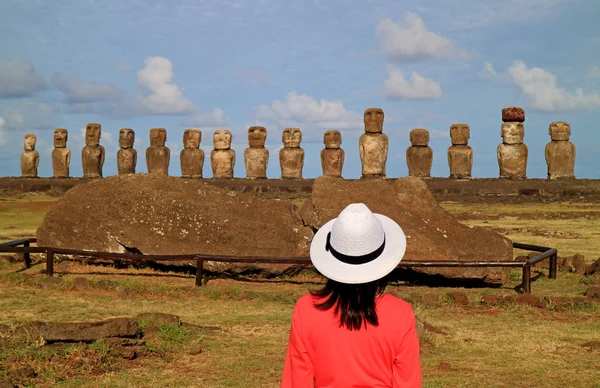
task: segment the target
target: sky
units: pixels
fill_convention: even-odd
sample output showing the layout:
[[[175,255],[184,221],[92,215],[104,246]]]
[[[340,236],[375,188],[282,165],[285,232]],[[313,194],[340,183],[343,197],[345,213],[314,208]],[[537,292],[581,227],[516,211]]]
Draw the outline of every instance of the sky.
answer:
[[[432,176],[448,177],[449,127],[454,123],[469,123],[474,154],[473,177],[499,177],[496,149],[500,142],[501,108],[513,105],[526,109],[525,142],[529,146],[528,178],[546,178],[544,147],[549,142],[548,127],[552,121],[569,121],[577,151],[575,173],[578,178],[600,178],[600,0],[465,0],[441,1],[307,0],[292,2],[265,0],[52,0],[4,0],[0,1],[0,131],[0,176],[19,176],[24,134],[35,133],[40,157],[39,176],[52,176],[51,156],[54,128],[68,128],[72,176],[82,176],[81,157],[86,123],[102,123],[101,143],[106,149],[104,176],[115,175],[119,128],[135,129],[139,172],[147,172],[143,155],[149,144],[149,128],[165,127],[171,152],[170,175],[180,175],[179,153],[185,128],[202,129],[202,148],[205,152],[204,177],[212,176],[209,157],[214,129],[229,129],[233,135],[233,148],[238,155],[234,176],[245,177],[243,150],[248,146],[247,127],[260,124],[268,129],[267,146],[270,151],[268,178],[280,178],[279,153],[282,131],[288,126],[302,129],[305,154],[304,178],[321,176],[320,156],[325,129],[340,129],[346,156],[343,177],[358,178],[361,172],[357,141],[364,128],[363,111],[370,107],[381,107],[385,113],[384,131],[390,139],[386,173],[390,178],[408,175],[405,157],[411,128],[429,129],[433,156]]]

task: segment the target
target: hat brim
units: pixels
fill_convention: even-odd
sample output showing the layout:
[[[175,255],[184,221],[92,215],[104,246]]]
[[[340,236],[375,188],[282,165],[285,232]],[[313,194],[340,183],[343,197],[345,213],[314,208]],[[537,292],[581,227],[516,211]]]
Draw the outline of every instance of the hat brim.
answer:
[[[385,232],[386,237],[385,248],[379,257],[367,263],[357,265],[344,263],[333,256],[326,248],[327,235],[331,231],[333,224],[337,218],[329,221],[320,228],[313,237],[310,248],[310,259],[316,269],[327,278],[339,282],[349,284],[359,284],[371,282],[382,278],[387,275],[395,269],[402,259],[406,250],[406,237],[402,229],[395,221],[388,217],[380,214],[374,214],[381,223]]]

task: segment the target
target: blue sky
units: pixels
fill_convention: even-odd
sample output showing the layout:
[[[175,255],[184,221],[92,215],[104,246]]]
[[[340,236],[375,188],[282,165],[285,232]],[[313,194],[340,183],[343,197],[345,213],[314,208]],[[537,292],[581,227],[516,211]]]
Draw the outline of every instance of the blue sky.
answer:
[[[367,107],[382,107],[385,112],[384,130],[390,140],[387,168],[389,177],[407,176],[405,157],[409,131],[414,128],[430,129],[434,154],[432,176],[449,176],[446,153],[450,145],[449,130],[452,123],[468,123],[471,128],[470,144],[474,149],[473,177],[498,177],[496,148],[500,142],[501,108],[514,104],[526,108],[525,141],[529,148],[528,177],[545,178],[544,145],[549,142],[548,125],[553,121],[570,121],[573,141],[577,147],[576,175],[581,178],[600,178],[600,30],[598,26],[599,0],[507,0],[401,1],[345,0],[281,2],[269,0],[242,1],[70,0],[41,1],[3,0],[0,4],[0,128],[0,176],[20,176],[19,158],[25,133],[37,133],[40,156],[39,176],[51,176],[52,129],[60,127],[68,128],[72,176],[82,176],[80,153],[84,143],[83,130],[88,122],[102,123],[102,143],[106,149],[105,176],[115,175],[119,128],[128,127],[135,129],[139,172],[146,172],[144,153],[149,144],[149,128],[166,127],[172,156],[170,175],[180,175],[179,157],[184,129],[196,126],[203,131],[202,147],[207,153],[203,174],[211,176],[209,156],[214,128],[231,129],[237,158],[235,176],[244,177],[243,151],[247,146],[246,127],[257,124],[267,126],[270,155],[268,177],[280,177],[278,154],[284,127],[301,127],[305,152],[304,177],[315,177],[321,174],[319,154],[325,129],[341,129],[346,157],[343,175],[348,178],[360,177],[358,138],[363,131],[362,114]]]

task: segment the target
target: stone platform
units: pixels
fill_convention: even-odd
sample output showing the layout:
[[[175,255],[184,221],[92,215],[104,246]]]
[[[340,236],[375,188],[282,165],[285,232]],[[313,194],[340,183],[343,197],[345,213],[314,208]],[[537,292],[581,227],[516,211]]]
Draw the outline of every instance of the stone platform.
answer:
[[[502,201],[502,202],[525,201],[537,202],[542,201],[581,201],[600,200],[600,180],[596,179],[557,180],[538,179],[516,180],[506,180],[494,178],[481,178],[469,180],[457,180],[445,178],[429,178],[424,180],[436,199],[444,201],[471,202]],[[209,183],[222,188],[228,188],[235,191],[259,193],[271,197],[291,197],[304,198],[310,196],[314,179],[290,179],[286,180],[278,179],[247,179],[243,178],[225,179],[212,179],[203,179]],[[29,192],[47,192],[59,195],[65,192],[74,186],[86,183],[88,179],[78,178],[36,178],[4,177],[0,180],[0,193],[7,195]]]

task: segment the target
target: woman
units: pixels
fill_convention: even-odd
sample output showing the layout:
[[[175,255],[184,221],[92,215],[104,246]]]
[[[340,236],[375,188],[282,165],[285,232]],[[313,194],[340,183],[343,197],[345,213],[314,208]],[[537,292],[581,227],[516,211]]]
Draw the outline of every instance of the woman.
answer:
[[[316,269],[328,279],[324,288],[304,296],[297,303],[294,310],[281,387],[286,388],[326,387],[331,388],[370,387],[421,387],[422,381],[418,339],[415,326],[415,317],[410,305],[404,301],[384,292],[387,282],[386,276],[398,265],[404,254],[406,247],[406,238],[400,226],[388,217],[373,213],[363,204],[350,204],[334,219],[326,223],[314,236],[310,249],[311,260]]]

